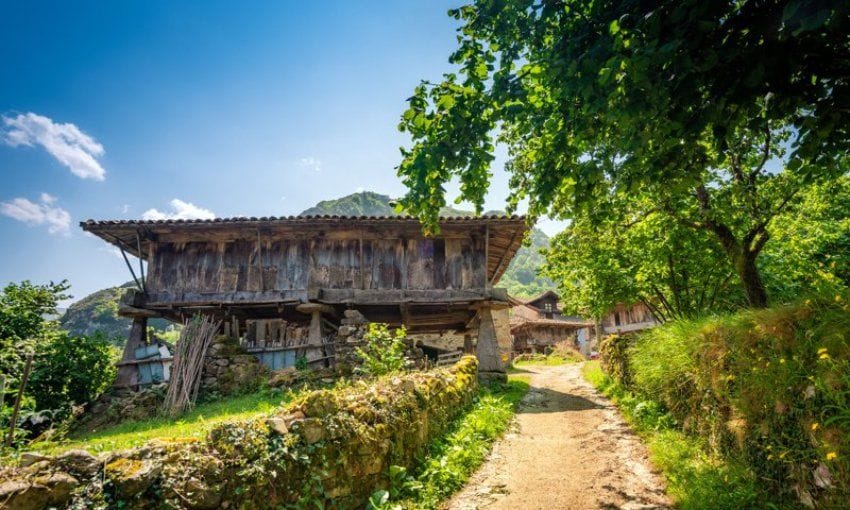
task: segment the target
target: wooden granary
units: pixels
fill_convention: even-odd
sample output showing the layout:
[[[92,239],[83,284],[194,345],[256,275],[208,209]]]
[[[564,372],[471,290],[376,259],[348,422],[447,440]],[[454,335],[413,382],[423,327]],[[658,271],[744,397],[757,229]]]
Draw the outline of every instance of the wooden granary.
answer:
[[[413,217],[302,216],[259,218],[232,218],[208,220],[106,221],[82,221],[81,228],[119,248],[126,255],[139,257],[138,270],[126,259],[139,287],[124,300],[120,313],[135,319],[126,353],[146,343],[146,320],[154,316],[180,321],[197,313],[222,319],[226,332],[262,354],[299,348],[310,351],[311,360],[330,359],[326,331],[336,326],[346,309],[356,309],[370,321],[406,326],[410,333],[458,331],[477,335],[481,371],[504,371],[499,345],[511,341],[498,338],[491,310],[509,307],[507,291],[494,287],[519,248],[527,228],[525,218],[514,216],[455,217],[441,218],[439,235],[424,236],[420,223]],[[134,385],[133,369],[119,370],[119,384]],[[287,337],[298,337],[298,345],[287,345]],[[133,366],[133,360],[125,356],[124,366]]]

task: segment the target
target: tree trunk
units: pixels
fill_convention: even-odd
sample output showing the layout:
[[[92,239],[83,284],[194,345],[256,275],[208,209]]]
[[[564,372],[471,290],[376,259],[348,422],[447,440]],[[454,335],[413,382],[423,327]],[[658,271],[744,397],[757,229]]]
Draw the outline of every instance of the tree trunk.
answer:
[[[752,308],[765,308],[768,304],[768,297],[756,263],[757,253],[748,252],[738,256],[735,261],[735,266],[749,304]]]

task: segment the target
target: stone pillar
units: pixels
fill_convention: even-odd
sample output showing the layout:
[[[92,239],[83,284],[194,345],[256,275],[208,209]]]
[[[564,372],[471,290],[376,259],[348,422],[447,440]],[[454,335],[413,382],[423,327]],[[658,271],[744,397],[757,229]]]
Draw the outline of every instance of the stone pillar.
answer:
[[[510,346],[510,338],[504,338],[503,328],[498,328],[494,317],[494,310],[505,308],[507,304],[487,302],[478,306],[479,325],[476,352],[479,364],[479,377],[483,382],[496,381],[507,381],[506,371],[509,354],[509,347],[506,352],[504,345]]]
[[[308,330],[308,335],[307,348],[305,354],[309,362],[327,356],[322,335],[322,313],[333,313],[333,307],[319,303],[303,303],[296,306],[296,310],[302,313],[310,314],[311,318]]]
[[[133,322],[128,340],[125,346],[121,362],[118,363],[118,371],[115,385],[119,387],[126,387],[138,385],[138,369],[136,364],[131,363],[135,358],[135,349],[147,345],[147,318],[142,316],[137,316],[133,318]]]

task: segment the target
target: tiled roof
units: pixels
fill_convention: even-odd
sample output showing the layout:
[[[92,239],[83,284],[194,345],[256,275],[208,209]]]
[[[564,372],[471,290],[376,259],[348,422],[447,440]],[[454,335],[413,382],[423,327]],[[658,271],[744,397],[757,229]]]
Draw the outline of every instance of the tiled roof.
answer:
[[[238,217],[207,219],[177,219],[155,220],[96,220],[90,219],[80,223],[80,227],[93,226],[147,226],[177,224],[218,224],[254,222],[300,222],[312,220],[347,220],[370,221],[418,221],[417,217],[407,215],[389,216],[319,215],[299,216]],[[438,221],[447,223],[458,222],[479,221],[483,220],[492,221],[516,221],[525,220],[525,216],[515,215],[484,215],[482,216],[456,216],[440,217]]]

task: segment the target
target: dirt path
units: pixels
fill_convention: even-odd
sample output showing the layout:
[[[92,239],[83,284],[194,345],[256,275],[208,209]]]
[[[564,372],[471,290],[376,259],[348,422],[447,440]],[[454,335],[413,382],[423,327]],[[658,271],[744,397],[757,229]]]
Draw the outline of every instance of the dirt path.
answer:
[[[464,488],[447,503],[446,508],[455,510],[490,509],[538,509],[555,510],[668,508],[669,502],[665,495],[661,478],[652,471],[644,445],[630,430],[612,404],[602,396],[582,377],[580,363],[554,367],[525,367],[531,377],[531,389],[522,402],[517,415],[517,428],[496,444],[489,458]]]

